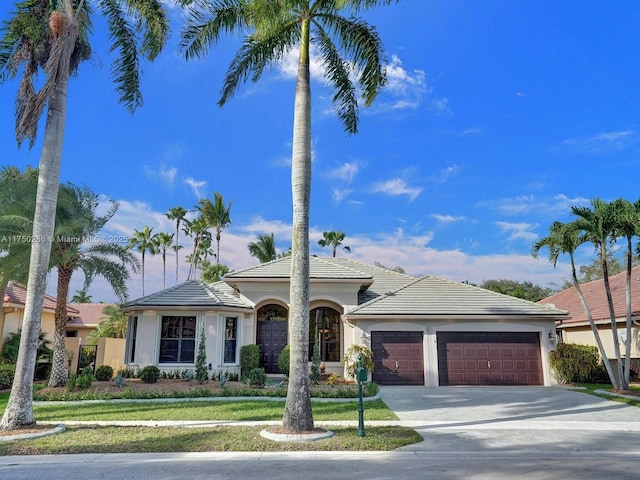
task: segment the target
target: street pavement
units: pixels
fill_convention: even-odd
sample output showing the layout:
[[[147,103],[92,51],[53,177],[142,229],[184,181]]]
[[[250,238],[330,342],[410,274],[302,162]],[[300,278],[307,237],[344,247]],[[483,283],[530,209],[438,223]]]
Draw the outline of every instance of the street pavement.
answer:
[[[0,480],[26,480],[46,478],[62,478],[66,480],[111,479],[243,479],[277,480],[312,479],[433,479],[508,480],[515,479],[540,480],[573,479],[598,480],[629,480],[638,478],[640,469],[640,409],[561,387],[381,387],[380,396],[400,419],[391,423],[410,426],[420,433],[424,441],[389,452],[328,452],[246,453],[120,454],[0,457]],[[367,422],[365,404],[365,427],[378,422]]]

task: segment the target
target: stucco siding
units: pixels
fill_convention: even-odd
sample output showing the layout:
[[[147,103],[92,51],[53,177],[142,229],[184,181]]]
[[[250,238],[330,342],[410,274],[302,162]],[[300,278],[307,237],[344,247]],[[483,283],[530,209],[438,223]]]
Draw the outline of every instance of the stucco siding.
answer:
[[[569,343],[574,343],[584,345],[597,345],[591,327],[586,326],[582,327],[574,327],[562,330],[562,337],[564,342]],[[608,358],[615,358],[612,331],[610,325],[599,325],[598,329],[606,354]],[[631,358],[640,358],[640,327],[633,325],[631,339]],[[626,327],[622,324],[618,324],[618,333],[626,333]],[[621,351],[624,353],[625,344],[620,342]]]

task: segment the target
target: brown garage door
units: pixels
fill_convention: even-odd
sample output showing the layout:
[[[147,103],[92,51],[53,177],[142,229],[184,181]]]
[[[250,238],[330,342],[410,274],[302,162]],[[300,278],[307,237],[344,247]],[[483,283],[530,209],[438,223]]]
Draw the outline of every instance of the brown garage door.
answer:
[[[372,376],[372,380],[381,385],[424,385],[423,338],[423,332],[396,332],[374,331],[371,335],[372,350],[375,366]]]
[[[539,333],[467,332],[439,332],[437,336],[439,379],[439,385],[543,385]]]

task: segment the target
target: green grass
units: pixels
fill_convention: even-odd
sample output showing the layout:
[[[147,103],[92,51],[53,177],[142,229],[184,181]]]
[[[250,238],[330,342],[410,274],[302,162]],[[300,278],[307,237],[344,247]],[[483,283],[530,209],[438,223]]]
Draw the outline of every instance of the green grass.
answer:
[[[243,451],[247,452],[292,451],[360,451],[369,450],[386,451],[410,444],[423,440],[412,428],[394,426],[390,427],[382,426],[365,428],[366,436],[357,437],[357,429],[353,427],[331,427],[336,436],[327,439],[310,442],[278,442],[266,439],[260,436],[261,427],[161,428],[137,427],[109,427],[70,427],[65,432],[41,438],[0,443],[0,455],[33,455],[56,454],[101,453],[193,452],[220,452]]]
[[[195,452],[216,451],[326,451],[378,450],[385,451],[421,441],[421,437],[413,429],[396,426],[369,426],[366,422],[376,420],[396,420],[396,416],[380,399],[364,402],[365,437],[357,437],[357,427],[329,427],[336,435],[328,439],[310,442],[277,442],[263,438],[259,434],[264,427],[254,426],[229,427],[221,426],[202,428],[164,427],[69,426],[65,432],[40,438],[0,443],[0,455],[17,455],[95,453]],[[38,422],[134,420],[185,420],[282,421],[285,400],[239,400],[184,402],[103,402],[84,404],[72,404],[34,405],[34,414]],[[358,421],[358,402],[312,402],[314,421]],[[0,394],[0,412],[6,408],[9,393]]]
[[[640,407],[640,396],[637,400],[617,396],[598,393],[595,391],[600,390],[609,390],[613,389],[613,385],[609,384],[578,384],[577,387],[582,387],[585,389],[576,391],[582,391],[586,393],[617,402],[626,404],[637,407]],[[630,386],[630,390],[636,391],[640,391],[640,385],[635,384]]]
[[[285,401],[239,400],[230,401],[206,401],[173,403],[160,401],[144,402],[73,404],[34,405],[34,415],[38,421],[59,421],[72,420],[77,421],[152,420],[156,421],[167,420],[177,421],[182,420],[200,421],[213,420],[252,421],[276,421],[282,419]],[[358,420],[358,402],[312,402],[314,420],[322,421],[341,420]],[[396,420],[397,416],[380,400],[365,401],[365,420]]]

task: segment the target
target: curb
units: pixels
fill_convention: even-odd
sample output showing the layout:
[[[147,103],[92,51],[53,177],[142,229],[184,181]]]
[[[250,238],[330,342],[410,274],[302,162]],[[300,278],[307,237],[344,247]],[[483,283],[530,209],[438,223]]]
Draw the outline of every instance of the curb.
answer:
[[[31,439],[48,436],[62,432],[66,431],[66,426],[63,424],[58,424],[50,430],[41,432],[33,433],[29,433],[18,435],[10,435],[0,436],[0,442],[7,442],[20,440],[25,439]]]

